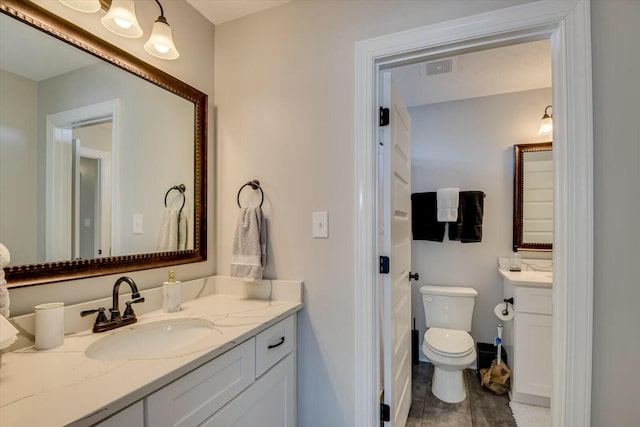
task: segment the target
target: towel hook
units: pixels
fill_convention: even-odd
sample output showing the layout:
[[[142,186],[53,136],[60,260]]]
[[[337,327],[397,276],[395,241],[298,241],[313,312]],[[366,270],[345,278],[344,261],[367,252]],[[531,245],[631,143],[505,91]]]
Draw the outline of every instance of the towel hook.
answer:
[[[186,189],[186,187],[183,183],[172,187],[165,193],[164,202],[165,207],[167,207],[167,198],[169,194],[172,190],[176,190],[179,191],[182,196],[182,203],[181,207],[179,211],[179,215],[180,215],[185,205],[186,201],[185,193]]]
[[[240,203],[240,194],[245,187],[249,186],[253,189],[256,190],[260,190],[261,196],[261,201],[259,206],[262,207],[264,200],[264,193],[260,185],[260,181],[256,179],[252,179],[254,180],[249,181],[242,186],[241,187],[238,192],[237,197],[237,203],[239,208],[241,208],[242,207]]]

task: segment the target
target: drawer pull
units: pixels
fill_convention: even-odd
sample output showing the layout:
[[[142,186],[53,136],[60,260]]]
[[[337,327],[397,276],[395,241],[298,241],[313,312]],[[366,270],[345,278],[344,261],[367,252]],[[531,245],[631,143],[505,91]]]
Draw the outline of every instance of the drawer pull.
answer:
[[[277,348],[278,347],[285,343],[285,338],[286,337],[282,336],[280,342],[276,343],[278,344],[269,345],[268,348],[269,349]]]

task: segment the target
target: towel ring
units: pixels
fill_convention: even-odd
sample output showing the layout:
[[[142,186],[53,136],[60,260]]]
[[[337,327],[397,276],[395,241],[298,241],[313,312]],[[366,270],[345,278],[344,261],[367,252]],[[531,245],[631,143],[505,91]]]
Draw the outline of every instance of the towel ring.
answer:
[[[253,189],[256,190],[260,190],[261,196],[261,201],[259,206],[262,207],[264,200],[264,193],[260,185],[260,184],[259,180],[255,179],[252,180],[244,184],[239,190],[237,196],[237,203],[239,208],[241,208],[242,207],[240,203],[240,194],[245,187],[249,186]]]
[[[172,190],[176,190],[179,191],[182,196],[182,203],[181,207],[179,211],[179,215],[180,215],[185,205],[186,201],[185,192],[187,187],[183,184],[179,184],[170,188],[165,194],[164,201],[164,206],[167,207],[167,198],[169,194]]]

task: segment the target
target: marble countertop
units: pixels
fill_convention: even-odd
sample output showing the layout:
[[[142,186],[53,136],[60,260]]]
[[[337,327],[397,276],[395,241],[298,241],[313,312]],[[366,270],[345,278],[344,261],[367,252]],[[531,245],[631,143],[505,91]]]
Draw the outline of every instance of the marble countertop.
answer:
[[[552,288],[553,274],[554,273],[546,271],[530,271],[513,272],[499,268],[499,273],[502,277],[508,280],[515,286],[541,287],[546,288]]]
[[[94,360],[87,357],[84,352],[89,345],[107,335],[123,329],[93,335],[89,330],[65,336],[65,343],[58,348],[37,352],[32,346],[2,356],[0,371],[0,423],[2,427],[24,426],[91,425],[121,410],[253,336],[302,308],[302,303],[298,301],[281,301],[215,294],[184,302],[180,312],[170,314],[157,310],[140,316],[137,325],[174,318],[200,318],[212,321],[219,336],[217,340],[203,339],[184,353],[163,357],[138,360]]]

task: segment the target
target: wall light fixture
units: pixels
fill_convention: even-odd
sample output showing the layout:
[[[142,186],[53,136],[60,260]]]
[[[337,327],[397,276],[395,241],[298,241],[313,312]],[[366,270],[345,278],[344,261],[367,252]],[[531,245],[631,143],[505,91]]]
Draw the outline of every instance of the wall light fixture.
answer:
[[[553,127],[552,114],[549,114],[548,111],[553,106],[549,105],[545,108],[544,114],[541,120],[540,129],[539,127],[538,135],[548,135],[552,133],[553,129]]]
[[[101,21],[105,28],[114,33],[127,38],[138,38],[143,35],[143,31],[136,17],[134,0],[58,0],[63,4],[73,9],[87,13],[97,13],[101,8],[108,9],[106,15],[102,17]],[[171,60],[177,59],[180,55],[173,41],[171,28],[165,18],[163,8],[159,0],[155,0],[160,9],[160,15],[153,24],[151,35],[144,45],[145,51],[154,56],[159,58]]]

